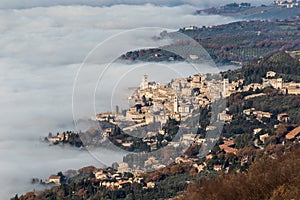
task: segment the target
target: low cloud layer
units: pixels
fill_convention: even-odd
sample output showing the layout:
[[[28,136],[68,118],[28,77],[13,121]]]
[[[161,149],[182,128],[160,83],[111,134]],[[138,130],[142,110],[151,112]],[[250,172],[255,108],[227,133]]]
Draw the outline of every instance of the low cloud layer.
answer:
[[[59,6],[47,8],[36,8],[21,10],[0,10],[0,44],[3,48],[0,51],[2,57],[11,59],[12,54],[14,56],[13,61],[9,60],[6,62],[15,62],[16,58],[23,65],[27,64],[41,67],[47,65],[62,65],[78,63],[82,61],[86,55],[93,47],[104,39],[110,36],[121,32],[125,30],[143,27],[159,27],[173,29],[177,29],[184,26],[193,25],[201,26],[206,25],[213,25],[235,21],[235,19],[218,16],[195,16],[191,14],[194,10],[193,6],[167,7],[156,7],[152,5],[136,6],[117,5],[110,7],[65,6]]]
[[[77,5],[100,6],[109,6],[121,4],[130,5],[143,5],[147,3],[159,6],[175,6],[188,4],[191,5],[204,8],[204,7],[215,6],[223,5],[228,3],[232,3],[232,0],[222,0],[212,1],[204,0],[206,1],[192,0],[148,0],[147,2],[139,0],[117,0],[113,1],[109,0],[66,0],[62,1],[56,0],[27,0],[26,2],[18,0],[2,0],[0,4],[0,8],[8,8],[17,9],[24,8],[43,7],[47,7],[59,5]],[[269,4],[274,1],[268,0],[261,1],[255,0],[250,3],[257,5],[264,4],[262,3]],[[240,0],[239,0],[233,2],[245,2],[246,1]]]
[[[69,6],[63,6],[57,1],[13,1],[4,1],[0,3],[0,56],[1,75],[0,80],[0,158],[1,162],[0,173],[0,197],[6,199],[17,193],[21,193],[34,188],[29,183],[29,179],[33,177],[40,177],[44,178],[60,170],[64,171],[70,168],[79,168],[89,164],[102,165],[98,161],[92,158],[88,153],[69,149],[62,149],[58,147],[50,147],[46,144],[40,143],[39,138],[47,135],[49,131],[53,132],[62,131],[69,129],[74,130],[72,111],[72,92],[74,79],[79,68],[86,55],[98,44],[112,35],[135,28],[148,26],[162,27],[170,29],[177,29],[184,26],[193,25],[201,26],[206,25],[213,25],[235,21],[236,19],[213,16],[195,16],[191,14],[196,8],[189,5],[170,7],[159,7],[152,5],[116,5],[108,7],[91,7],[90,4],[79,6],[84,1],[63,1]],[[120,155],[110,155],[112,161],[120,159]],[[4,8],[30,8],[13,10]],[[38,6],[52,6],[50,7],[36,7]],[[116,77],[120,71],[116,70]],[[145,40],[140,42],[147,44]],[[87,87],[90,82],[86,81]],[[136,38],[133,42],[137,42]]]

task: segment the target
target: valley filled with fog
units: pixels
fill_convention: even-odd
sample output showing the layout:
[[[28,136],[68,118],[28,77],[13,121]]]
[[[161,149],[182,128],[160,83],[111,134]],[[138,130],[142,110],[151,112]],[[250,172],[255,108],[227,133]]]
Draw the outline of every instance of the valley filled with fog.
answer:
[[[0,66],[1,71],[0,82],[0,108],[1,112],[0,127],[0,189],[0,199],[6,199],[18,193],[20,194],[34,189],[30,182],[33,177],[46,179],[52,174],[70,169],[76,169],[90,165],[101,167],[103,163],[107,164],[122,160],[123,153],[110,152],[109,150],[98,150],[97,154],[103,155],[103,162],[94,158],[89,152],[67,146],[50,146],[46,143],[41,142],[41,138],[47,136],[49,132],[54,133],[69,130],[76,131],[73,120],[72,101],[73,85],[78,73],[83,65],[87,70],[85,78],[80,80],[80,91],[76,97],[76,105],[80,110],[78,117],[84,119],[92,116],[97,112],[111,110],[113,106],[119,104],[126,105],[126,97],[131,93],[125,89],[129,87],[137,87],[144,74],[149,74],[149,80],[167,82],[172,78],[189,76],[197,72],[187,63],[177,63],[169,64],[165,63],[131,64],[113,62],[106,74],[97,85],[102,70],[107,66],[107,62],[82,63],[91,50],[112,36],[134,28],[145,27],[160,27],[170,30],[176,30],[182,27],[191,25],[202,26],[214,25],[232,22],[238,20],[219,16],[196,16],[191,14],[197,9],[191,5],[181,5],[169,7],[165,5],[160,7],[152,4],[140,5],[112,5],[108,7],[94,7],[87,5],[59,5],[52,4],[45,7],[37,5],[36,1],[32,1],[32,6],[26,7],[3,1],[0,11]],[[149,42],[153,35],[148,34],[144,39],[130,38],[125,38],[127,43],[136,43],[142,47],[152,46]],[[132,50],[129,46],[121,46],[127,51]],[[114,46],[121,43],[112,40]],[[203,72],[211,71],[203,66]],[[85,108],[86,104],[94,106]],[[94,77],[92,82],[89,74]],[[100,49],[107,48],[100,45]]]

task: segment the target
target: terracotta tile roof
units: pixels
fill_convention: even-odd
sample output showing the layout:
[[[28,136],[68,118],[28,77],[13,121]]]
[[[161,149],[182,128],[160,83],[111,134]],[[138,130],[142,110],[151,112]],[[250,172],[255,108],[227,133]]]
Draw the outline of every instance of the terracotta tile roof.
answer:
[[[224,143],[224,145],[229,146],[233,146],[235,144],[234,140],[225,140]]]
[[[234,148],[226,146],[228,145],[223,144],[218,146],[221,148],[220,149],[224,150],[226,153],[231,153],[236,154],[237,150]]]
[[[61,177],[56,175],[52,175],[48,178],[51,179],[60,179]]]
[[[217,171],[222,170],[222,165],[215,165],[214,164],[213,169]]]
[[[291,139],[295,138],[299,133],[300,135],[300,126],[297,127],[290,132],[286,135],[286,139]]]

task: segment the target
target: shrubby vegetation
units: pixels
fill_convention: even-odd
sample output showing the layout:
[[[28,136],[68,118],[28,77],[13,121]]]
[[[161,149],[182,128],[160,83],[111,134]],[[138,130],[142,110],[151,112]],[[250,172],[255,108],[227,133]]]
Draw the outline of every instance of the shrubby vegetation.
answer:
[[[256,161],[255,163],[251,165],[247,173],[242,173],[225,175],[221,175],[209,180],[203,181],[201,185],[195,184],[190,184],[184,195],[177,199],[189,199],[193,200],[197,199],[206,200],[228,200],[237,199],[241,200],[256,199],[267,199],[271,200],[288,199],[299,199],[300,195],[299,181],[300,177],[300,172],[299,168],[300,164],[300,147],[297,147],[290,152],[283,154],[276,159],[272,158],[267,155]]]

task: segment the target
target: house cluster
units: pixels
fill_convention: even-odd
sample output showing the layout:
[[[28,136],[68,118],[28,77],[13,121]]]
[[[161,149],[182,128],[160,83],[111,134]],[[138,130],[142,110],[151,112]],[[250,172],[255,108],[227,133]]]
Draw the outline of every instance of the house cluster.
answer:
[[[273,114],[268,112],[258,111],[255,110],[255,108],[250,108],[252,109],[247,109],[242,112],[247,116],[253,115],[255,118],[262,123],[264,123],[262,120],[263,117],[270,119],[272,117],[277,120],[278,123],[274,125],[275,130],[279,125],[283,123],[289,123],[290,119],[289,115],[286,113],[281,113],[276,116],[273,116]],[[300,127],[296,127],[296,128],[289,132],[285,137],[287,140],[300,139]],[[258,138],[259,138],[260,142],[264,144],[266,139],[270,136],[269,135],[268,133],[263,133],[265,134],[260,134]],[[254,129],[253,130],[253,134],[255,135],[259,134],[262,130],[262,128],[256,128]]]
[[[269,112],[260,111],[255,109],[256,108],[251,108],[243,110],[243,114],[248,117],[252,116],[256,117],[257,120],[261,122],[263,118],[268,118],[269,120],[272,116],[273,118],[273,114]],[[276,117],[278,122],[287,123],[289,122],[290,118],[288,114],[286,113],[281,113],[274,117]]]
[[[183,28],[185,31],[190,30],[197,30],[200,28],[196,26],[188,26]]]
[[[300,139],[300,126],[299,126],[295,128],[289,132],[285,135],[285,139],[288,140]],[[259,140],[264,144],[266,140],[269,136],[268,132],[263,134],[259,135]],[[255,135],[259,133],[262,129],[260,128],[256,128],[258,129],[254,129],[253,132]],[[274,125],[277,127],[278,127],[278,125]]]
[[[115,163],[114,162],[113,167],[109,167],[104,169],[100,168],[96,168],[92,166],[88,167],[86,167],[88,172],[91,169],[92,174],[94,175],[94,179],[99,183],[99,186],[105,187],[109,189],[120,189],[130,185],[134,183],[138,183],[143,185],[143,188],[151,188],[155,187],[155,183],[150,181],[151,182],[144,182],[144,180],[141,175],[145,172],[138,170],[133,170],[129,168],[128,169],[128,164],[123,162],[119,162],[121,163]],[[45,184],[52,184],[59,185],[63,183],[62,181],[62,177],[58,175],[51,175],[49,178],[44,181],[41,181],[33,179],[34,182]],[[73,177],[79,173],[86,173],[82,171],[84,169],[79,169],[83,172],[72,172],[72,174],[68,174],[68,170],[67,172],[65,172],[67,177]]]
[[[156,183],[150,182],[145,183],[143,178],[140,175],[141,172],[135,172],[129,169],[127,163],[126,163],[121,162],[117,164],[118,169],[117,171],[108,169],[99,169],[97,168],[93,170],[93,173],[95,177],[95,179],[99,181],[99,186],[105,187],[111,189],[120,189],[129,186],[133,183],[137,183],[142,184],[144,188],[152,188],[156,185],[154,184]],[[132,172],[134,173],[130,173],[130,171]]]
[[[262,80],[262,84],[256,83],[252,83],[248,85],[244,85],[244,80],[242,79],[235,81],[229,82],[228,78],[221,81],[212,80],[208,81],[205,75],[197,74],[188,78],[179,78],[174,80],[168,84],[162,84],[148,81],[148,76],[144,75],[141,85],[130,98],[136,104],[127,110],[126,111],[126,116],[117,112],[103,113],[96,115],[95,119],[99,121],[111,121],[118,125],[123,124],[126,120],[126,130],[132,130],[153,123],[161,123],[161,126],[167,122],[170,118],[179,121],[190,116],[193,111],[202,106],[210,105],[215,99],[222,97],[227,97],[234,93],[260,89],[271,86],[280,90],[285,94],[300,94],[300,83],[292,82],[284,82],[282,78],[278,78],[276,72],[268,71]],[[219,120],[223,120],[226,122],[230,122],[233,118],[225,111],[219,114]],[[259,118],[265,117],[270,118],[272,114],[264,112],[251,110],[251,112]],[[263,92],[259,94],[254,94],[244,97],[247,99],[265,95]],[[244,111],[248,113],[249,111]]]
[[[247,109],[243,110],[243,114],[249,117],[250,116],[255,116],[258,121],[262,121],[263,118],[267,118],[270,119],[273,115],[272,113],[268,112],[261,111],[257,110],[254,108],[249,108],[251,109]]]
[[[69,140],[71,133],[72,132],[66,131],[68,132],[64,132],[60,134],[58,133],[57,135],[53,136],[51,135],[53,134],[49,134],[49,136],[47,138],[48,141],[53,143],[67,141]]]
[[[274,1],[275,5],[276,5],[280,7],[288,8],[292,8],[299,7],[300,3],[300,1],[294,0],[283,0],[285,1],[280,0],[276,0]]]
[[[206,155],[205,160],[200,163],[196,163],[192,161],[194,160],[190,158],[176,158],[176,163],[192,163],[193,165],[197,170],[199,172],[206,170],[208,170],[208,163],[212,160],[217,158],[218,157],[211,152],[210,153]],[[219,145],[219,149],[227,154],[237,155],[238,150],[236,147],[235,140],[231,138],[227,138],[223,137],[221,139],[222,142]],[[286,140],[291,140],[300,139],[300,126],[298,126],[286,134],[285,137]],[[267,133],[262,133],[260,132],[264,129],[260,128],[256,128],[252,130],[254,135],[259,135],[258,140],[262,143],[260,144],[265,144],[267,138],[271,136]],[[217,162],[210,168],[211,170],[216,172],[221,171],[228,172],[229,169],[230,168],[223,163],[219,163]],[[277,115],[277,119],[281,122],[283,122],[290,119],[286,113],[282,113]],[[242,166],[248,163],[251,159],[248,155],[242,155],[240,162],[241,167]],[[264,148],[264,147],[257,144],[257,139],[254,143],[254,146],[258,147],[262,149]]]
[[[222,85],[222,81],[206,81],[206,75],[197,74],[188,78],[179,78],[174,80],[168,84],[162,84],[148,81],[148,76],[144,75],[140,88],[134,92],[134,93],[130,98],[136,105],[126,110],[126,120],[134,122],[136,123],[133,125],[139,124],[143,125],[158,122],[163,124],[170,118],[179,121],[183,118],[187,117],[197,108],[208,105],[220,96]],[[101,113],[101,115],[97,115],[96,120],[106,120],[109,118],[114,118],[112,113]],[[119,121],[120,116],[116,117]]]
[[[262,86],[265,87],[271,86],[275,88],[275,89],[282,90],[280,91],[284,94],[292,94],[296,95],[300,94],[300,83],[292,82],[284,82],[282,78],[280,78],[276,77],[276,72],[270,71],[269,70],[266,74],[266,78],[263,78],[263,81]]]
[[[272,87],[279,90],[284,94],[287,94],[296,95],[300,94],[300,83],[294,82],[284,82],[282,78],[276,76],[277,74],[276,72],[272,71],[268,71],[265,76],[262,80],[262,84],[256,83],[252,83],[248,85],[243,85],[244,81],[243,79],[238,80],[236,81],[232,81],[230,84],[228,79],[224,79],[224,86],[225,94],[227,97],[234,93],[241,92],[245,92],[251,90],[262,89],[268,87]],[[262,94],[255,94],[245,98],[253,98],[264,94],[260,93]]]
[[[162,84],[154,82],[149,82],[147,74],[144,76],[140,87],[130,98],[136,102],[136,106],[129,109],[126,113],[126,119],[131,120],[137,123],[145,123],[147,124],[155,122],[160,122],[165,123],[168,118],[176,119],[178,121],[190,115],[193,111],[201,106],[205,106],[211,103],[214,98],[220,94],[219,88],[220,82],[217,87],[215,83],[206,81],[206,75],[197,74],[191,77],[175,79],[170,84]]]
[[[107,121],[117,125],[124,131],[135,131],[140,134],[143,131],[138,131],[140,127],[151,125],[145,129],[141,140],[148,145],[152,152],[158,148],[158,137],[164,138],[167,134],[162,127],[170,118],[179,121],[189,118],[196,109],[209,105],[218,98],[229,96],[234,93],[260,89],[270,86],[280,90],[286,94],[300,94],[300,83],[291,82],[285,83],[282,78],[278,78],[276,72],[268,71],[263,79],[262,84],[256,83],[245,85],[243,79],[231,82],[227,79],[220,80],[210,79],[208,81],[207,75],[197,74],[187,78],[180,78],[173,80],[167,84],[162,84],[154,82],[150,82],[145,74],[139,87],[129,98],[136,104],[124,112],[119,113],[117,108],[115,112],[100,113],[95,116],[95,120],[102,121]],[[185,130],[178,141],[168,141],[165,139],[159,142],[164,145],[168,144],[176,148],[182,145],[189,145],[193,143],[201,144],[205,143],[205,139],[200,138],[188,131]],[[257,110],[253,108],[243,110],[243,114],[250,119],[254,118],[264,124],[266,119],[276,119],[273,113]],[[236,154],[237,150],[235,146],[234,140],[224,138],[224,143],[218,147],[224,152]],[[163,167],[155,157],[149,157],[144,163],[145,168],[156,169]],[[227,123],[232,122],[233,117],[226,109],[218,115],[218,119]],[[277,120],[284,123],[289,121],[289,117],[286,113],[282,113],[277,116]],[[124,141],[118,138],[118,142],[125,147],[131,147],[134,141]],[[120,163],[119,170],[124,171],[130,170],[127,163]],[[244,99],[249,99],[266,95],[262,93],[247,95]],[[103,132],[104,135],[108,135],[112,132],[111,128],[106,128]],[[268,135],[262,135],[258,137],[263,144]],[[185,127],[183,123],[180,128],[183,130],[191,127]],[[212,130],[216,127],[208,127],[205,130]],[[217,165],[215,169],[219,169]],[[154,129],[153,124],[156,124]]]
[[[180,157],[176,158],[176,163],[191,163],[194,168],[196,168],[198,173],[202,171],[208,170],[208,164],[215,156],[211,153],[210,153],[206,155],[205,159],[206,160],[199,163],[193,161],[200,161],[195,159],[189,158],[184,158]],[[233,139],[225,138],[221,138],[223,139],[223,143],[219,145],[220,150],[225,152],[227,154],[232,154],[236,155],[237,151],[238,151],[235,147],[235,142]],[[212,166],[211,170],[217,172],[224,170],[226,171],[224,172],[228,172],[229,168],[227,167],[225,167],[224,163],[216,163]],[[247,161],[246,157],[244,160],[245,164]]]
[[[190,117],[195,110],[208,105],[223,95],[223,81],[217,81],[213,79],[209,81],[206,80],[206,75],[197,74],[187,78],[180,78],[173,80],[167,84],[162,84],[149,81],[147,75],[144,75],[140,86],[129,98],[135,104],[123,113],[113,112],[99,113],[92,119],[99,121],[106,121],[121,127],[124,132],[140,132],[138,128],[150,125],[143,136],[142,140],[153,150],[157,150],[157,137],[165,137],[167,133],[161,128],[166,124],[169,119],[180,121]],[[182,135],[181,140],[177,142],[172,142],[173,147],[179,146],[178,142],[189,143],[196,140],[193,133],[192,137],[187,130],[186,134]],[[133,144],[133,141],[123,141],[119,141],[122,146],[129,147]],[[104,135],[108,135],[112,132],[111,128],[108,128],[102,131]],[[161,144],[168,144],[168,140],[163,140]],[[217,77],[221,80],[221,75]],[[197,58],[191,57],[192,60]],[[188,128],[183,126],[180,128]]]

